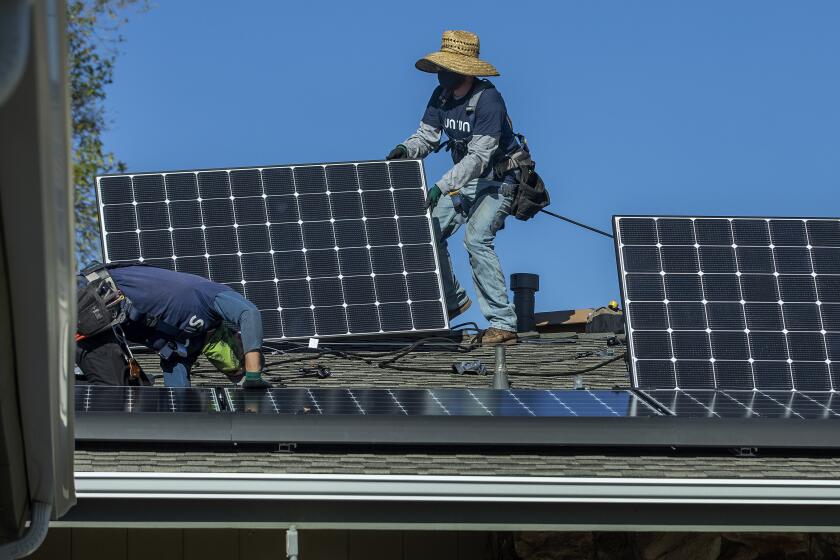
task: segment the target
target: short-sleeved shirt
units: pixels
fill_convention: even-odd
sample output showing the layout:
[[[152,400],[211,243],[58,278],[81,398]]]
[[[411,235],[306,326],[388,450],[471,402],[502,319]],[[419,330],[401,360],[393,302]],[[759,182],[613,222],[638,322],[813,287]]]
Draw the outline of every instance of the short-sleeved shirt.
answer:
[[[436,88],[428,104],[422,119],[424,123],[437,129],[442,129],[450,139],[469,141],[473,134],[489,136],[497,139],[504,153],[511,153],[518,145],[508,118],[507,110],[503,98],[495,87],[476,80],[471,91],[459,99],[449,96],[442,104],[440,100],[441,88]],[[472,125],[466,109],[477,87],[486,87],[482,93],[475,108]],[[453,151],[453,160],[456,164],[464,156]]]

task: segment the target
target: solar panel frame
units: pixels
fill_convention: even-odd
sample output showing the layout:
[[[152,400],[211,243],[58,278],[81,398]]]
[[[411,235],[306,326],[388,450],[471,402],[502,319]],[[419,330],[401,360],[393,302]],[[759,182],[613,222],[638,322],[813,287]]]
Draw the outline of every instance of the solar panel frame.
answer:
[[[187,272],[218,280],[248,297],[248,283],[274,281],[279,298],[276,309],[261,308],[268,340],[442,332],[449,328],[436,239],[429,211],[415,209],[426,197],[426,177],[422,160],[361,161],[234,167],[100,175],[96,179],[96,194],[99,211],[102,252],[105,262],[141,262]],[[166,204],[169,223],[164,229],[143,230],[136,215],[138,205]],[[344,280],[368,274],[375,281],[374,301],[361,303],[357,295],[347,298]],[[155,177],[162,177],[164,201],[138,200],[133,185],[139,179],[159,190]],[[308,306],[283,307],[283,291],[297,287],[302,280],[309,291]],[[102,180],[127,180],[126,193],[103,193]],[[110,209],[117,205],[133,206],[134,218],[118,216],[116,229]],[[399,188],[400,180],[416,171],[402,168],[416,164],[417,187]],[[210,252],[208,232],[214,235],[213,244],[229,244],[230,253]],[[256,212],[263,221],[249,219],[256,211],[243,206],[261,197],[263,209]],[[346,229],[357,222],[362,223],[363,246]],[[256,232],[246,240],[258,252],[242,252],[243,232],[247,229]],[[367,251],[369,272],[361,272],[360,249]],[[126,258],[111,258],[110,247],[120,247]],[[293,201],[295,210],[291,214],[275,204]],[[356,197],[358,203],[329,204],[333,197],[350,200]],[[212,225],[207,226],[207,202],[214,206]],[[315,224],[330,224],[329,241]],[[295,170],[302,170],[305,181],[298,186]],[[392,290],[398,276],[402,276],[403,289]],[[327,204],[299,204],[303,197]],[[374,180],[387,181],[388,190],[378,188]],[[352,166],[356,176],[348,182],[347,167]],[[333,208],[344,212],[339,219],[333,218]],[[201,219],[200,225],[189,221],[190,214]],[[336,277],[343,301],[337,302]],[[418,191],[417,196],[402,195],[402,191]],[[303,254],[303,263],[296,263],[297,252]],[[407,217],[397,213],[414,207]],[[260,227],[268,231],[268,236],[256,233]],[[300,266],[304,267],[307,276],[300,278]],[[272,222],[272,216],[291,221]],[[147,256],[144,247],[157,249]],[[272,278],[265,277],[271,263]],[[258,196],[255,174],[260,179]],[[324,277],[311,276],[312,269]],[[370,236],[381,236],[376,244]],[[318,220],[306,220],[305,213]],[[351,272],[342,274],[345,264]],[[180,212],[173,216],[173,206]]]
[[[681,216],[619,215],[613,217],[616,259],[621,297],[624,304],[631,386],[642,389],[733,389],[832,391],[840,389],[840,364],[832,360],[838,351],[829,349],[829,338],[840,331],[840,306],[834,310],[831,286],[840,285],[840,261],[840,219],[826,217]],[[696,281],[689,278],[677,291],[702,295],[699,300],[689,297],[685,303],[703,304],[705,327],[694,327],[695,332],[705,332],[709,344],[697,345],[683,329],[673,329],[668,281],[671,276],[698,276]],[[696,253],[697,263],[672,258],[676,238]],[[810,359],[815,342],[799,333],[818,334],[823,340],[824,357],[819,351],[816,359]],[[784,301],[783,293],[795,293],[797,282],[805,300],[821,297],[814,301]],[[693,226],[692,238],[672,231],[688,220]],[[747,343],[723,339],[719,333],[744,333]],[[621,233],[621,220],[636,220],[637,231]],[[817,272],[813,254],[821,249],[827,249],[820,258],[824,272]],[[812,277],[815,289],[802,291],[802,277]],[[812,245],[812,230],[831,246]],[[667,320],[667,329],[646,330],[648,325]],[[723,359],[715,358],[722,347],[736,353]],[[815,331],[816,316],[808,311],[816,305],[821,327]],[[664,239],[660,237],[663,224],[670,228]],[[746,360],[739,353],[745,346],[750,355]],[[819,277],[824,276],[835,284],[821,283]],[[677,358],[677,349],[687,353]],[[711,264],[711,272],[703,272]]]

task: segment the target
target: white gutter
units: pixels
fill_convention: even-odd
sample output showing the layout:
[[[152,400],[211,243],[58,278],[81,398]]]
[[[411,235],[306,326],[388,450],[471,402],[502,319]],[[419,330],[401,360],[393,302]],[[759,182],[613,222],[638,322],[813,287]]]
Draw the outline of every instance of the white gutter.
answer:
[[[516,503],[564,503],[730,505],[799,505],[840,506],[840,481],[795,479],[694,479],[454,476],[220,473],[76,472],[75,476],[77,496],[80,500],[117,499],[225,500],[360,501]]]

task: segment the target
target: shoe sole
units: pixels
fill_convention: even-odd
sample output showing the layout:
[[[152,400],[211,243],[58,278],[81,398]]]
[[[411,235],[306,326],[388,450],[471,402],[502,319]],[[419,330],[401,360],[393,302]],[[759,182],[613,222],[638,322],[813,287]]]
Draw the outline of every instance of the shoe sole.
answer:
[[[482,340],[481,344],[490,346],[507,345],[512,345],[518,343],[518,338],[514,337],[514,338],[503,341],[495,342],[490,342]]]

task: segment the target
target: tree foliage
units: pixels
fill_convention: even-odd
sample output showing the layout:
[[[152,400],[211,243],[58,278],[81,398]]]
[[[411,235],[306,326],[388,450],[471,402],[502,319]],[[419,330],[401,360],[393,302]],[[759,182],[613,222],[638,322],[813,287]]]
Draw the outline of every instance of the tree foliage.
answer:
[[[114,63],[118,53],[117,48],[123,39],[118,30],[127,20],[123,13],[129,5],[138,4],[137,0],[67,0],[69,75],[71,94],[72,154],[75,189],[75,207],[77,262],[81,264],[101,257],[100,233],[95,185],[95,177],[99,174],[125,171],[125,165],[111,152],[104,148],[101,136],[108,123],[104,108],[106,88],[113,80]],[[139,0],[139,4],[145,6],[144,0]]]

